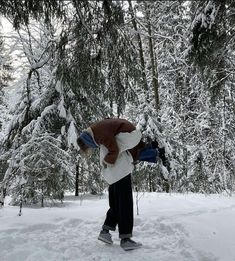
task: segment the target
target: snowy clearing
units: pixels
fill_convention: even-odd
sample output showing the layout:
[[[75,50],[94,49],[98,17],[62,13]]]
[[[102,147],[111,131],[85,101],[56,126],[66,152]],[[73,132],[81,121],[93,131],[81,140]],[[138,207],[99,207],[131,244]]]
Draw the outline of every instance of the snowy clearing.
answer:
[[[114,245],[108,246],[97,240],[100,229],[103,223],[108,205],[107,195],[102,197],[88,196],[81,200],[72,196],[67,196],[63,205],[59,207],[43,208],[23,208],[23,215],[18,217],[19,207],[6,206],[0,210],[0,237],[1,261],[35,261],[86,260],[103,261],[114,260],[169,261],[173,260],[180,261],[235,261],[235,197],[216,195],[207,196],[199,194],[179,194],[145,193],[139,203],[140,215],[136,216],[135,212],[134,240],[142,242],[144,247],[137,250],[126,252],[120,248],[117,231],[113,233]]]

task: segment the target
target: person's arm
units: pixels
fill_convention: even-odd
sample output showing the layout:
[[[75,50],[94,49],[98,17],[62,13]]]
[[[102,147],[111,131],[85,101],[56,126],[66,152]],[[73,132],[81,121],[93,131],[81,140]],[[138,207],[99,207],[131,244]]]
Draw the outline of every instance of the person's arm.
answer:
[[[115,137],[111,137],[111,139],[110,136],[108,140],[105,139],[102,143],[108,150],[108,152],[104,159],[104,163],[113,164],[115,163],[119,153],[119,150]]]

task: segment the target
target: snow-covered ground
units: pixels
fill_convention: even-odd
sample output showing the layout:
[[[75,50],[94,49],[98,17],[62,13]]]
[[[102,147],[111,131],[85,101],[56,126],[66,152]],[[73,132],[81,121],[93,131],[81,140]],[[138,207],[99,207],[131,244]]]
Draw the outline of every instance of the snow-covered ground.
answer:
[[[137,250],[126,252],[120,248],[117,231],[113,233],[114,245],[108,246],[97,240],[98,234],[102,225],[108,205],[107,196],[102,198],[89,196],[85,197],[82,201],[71,196],[67,196],[63,206],[47,208],[23,208],[23,216],[18,216],[19,207],[6,206],[0,210],[0,261],[31,261],[72,260],[81,261],[85,260],[102,261],[114,260],[123,261],[173,261],[235,261],[235,197],[216,195],[207,196],[196,194],[175,194],[145,193],[139,203],[140,214],[135,216],[134,239],[143,243],[143,247]]]

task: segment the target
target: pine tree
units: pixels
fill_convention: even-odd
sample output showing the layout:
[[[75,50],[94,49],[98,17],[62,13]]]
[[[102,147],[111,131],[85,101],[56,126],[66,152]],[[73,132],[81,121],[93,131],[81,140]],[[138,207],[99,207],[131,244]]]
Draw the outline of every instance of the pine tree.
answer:
[[[63,16],[66,5],[63,1],[51,0],[44,0],[40,1],[34,0],[27,0],[23,1],[13,0],[8,0],[4,1],[1,1],[0,6],[0,14],[9,18],[12,19],[14,27],[18,29],[23,25],[27,26],[30,22],[31,18],[38,20],[43,19],[45,23],[50,23],[51,18],[55,16],[57,17],[61,17]]]
[[[106,0],[102,2],[83,1],[74,3],[74,12],[70,23],[73,24],[72,31],[72,36],[66,38],[73,39],[67,43],[71,48],[62,50],[62,56],[67,58],[65,63],[63,59],[59,69],[59,75],[62,75],[62,81],[70,85],[73,91],[78,98],[82,111],[88,110],[87,104],[92,104],[84,117],[84,121],[88,122],[93,120],[91,115],[96,115],[100,118],[115,115],[120,116],[125,107],[125,103],[129,100],[133,99],[133,86],[138,79],[138,68],[136,68],[136,54],[131,42],[126,35],[124,24],[125,20],[124,16],[124,12],[120,3],[115,1]]]
[[[1,117],[0,122],[0,144],[2,143],[1,142],[4,137],[6,130],[6,122],[8,122],[10,118],[10,114],[8,111],[8,106],[6,102],[6,97],[5,90],[12,80],[12,70],[10,58],[5,49],[2,35],[0,35],[0,113]],[[6,171],[7,167],[7,163],[5,159],[0,156],[0,182],[3,180],[4,176],[4,172]],[[3,197],[4,197],[6,192],[4,189],[0,194],[0,204],[4,203]],[[0,151],[0,155],[1,155],[2,149],[1,147]]]
[[[3,145],[5,150],[3,156],[9,163],[9,165],[2,182],[2,188],[13,194],[15,203],[23,195],[25,201],[30,202],[35,202],[40,199],[42,203],[45,198],[58,198],[62,199],[64,190],[73,187],[73,176],[75,171],[71,156],[67,150],[72,141],[67,139],[67,133],[73,120],[68,108],[67,112],[64,100],[64,92],[60,82],[56,80],[55,76],[56,56],[54,55],[56,46],[53,26],[46,26],[43,24],[33,24],[26,27],[26,30],[19,30],[19,36],[24,54],[28,61],[28,72],[26,73],[22,88],[22,98],[15,113],[15,118],[12,120],[7,137],[4,141]]]
[[[198,152],[193,163],[190,168],[191,170],[195,169],[195,175],[190,177],[194,179],[197,189],[209,192],[213,191],[218,192],[228,189],[228,185],[233,179],[233,172],[229,158],[230,158],[231,149],[230,145],[233,143],[227,134],[233,131],[233,125],[228,124],[232,119],[227,115],[231,115],[231,111],[228,104],[232,105],[228,88],[230,76],[227,72],[230,71],[230,63],[232,56],[227,45],[230,33],[229,24],[231,21],[229,14],[233,8],[229,1],[199,1],[196,10],[192,2],[192,10],[194,14],[192,26],[191,48],[190,57],[197,69],[195,74],[202,87],[201,92],[207,94],[201,102],[202,106],[206,104],[205,113],[201,112],[202,118],[201,127],[202,132],[195,135],[197,138],[198,150],[202,152],[201,157]],[[195,97],[196,102],[199,97]],[[202,182],[204,189],[201,188]],[[198,168],[199,164],[202,167]],[[200,174],[198,174],[200,168]]]
[[[203,78],[205,82],[207,82],[209,88],[213,102],[218,96],[219,98],[221,90],[222,90],[227,77],[225,72],[226,70],[226,64],[225,60],[226,50],[227,35],[226,28],[226,1],[209,0],[207,1],[199,1],[199,2],[195,11],[195,15],[192,24],[192,34],[191,41],[192,43],[191,56],[200,69]],[[194,4],[192,1],[192,8],[194,9]]]
[[[0,34],[0,112],[1,116],[0,123],[0,141],[4,138],[5,132],[6,127],[5,124],[9,119],[9,115],[7,106],[6,101],[6,97],[5,90],[6,88],[10,83],[13,80],[12,75],[12,68],[10,58],[6,51],[5,47],[4,46],[3,38]],[[2,179],[0,175],[0,180]]]
[[[99,1],[24,1],[20,4],[16,0],[0,2],[0,13],[13,18],[15,27],[21,35],[19,39],[24,47],[24,53],[28,60],[24,83],[19,85],[23,91],[22,99],[15,113],[1,157],[9,166],[4,182],[13,181],[12,192],[18,197],[23,193],[28,200],[43,200],[47,197],[57,197],[54,187],[63,194],[64,189],[74,187],[74,177],[77,172],[77,192],[89,191],[93,193],[100,193],[105,186],[100,174],[98,155],[94,154],[87,163],[77,155],[76,141],[78,133],[91,123],[106,117],[126,117],[140,128],[145,140],[156,139],[165,148],[170,164],[166,170],[162,164],[154,165],[141,164],[135,167],[134,185],[144,190],[155,191],[173,190],[209,193],[234,190],[234,135],[235,131],[234,104],[234,13],[235,6],[232,0],[220,1],[213,0],[201,1],[128,1],[124,2],[107,0]],[[35,35],[30,24],[34,18],[40,23],[44,40],[34,41]],[[54,160],[48,156],[48,163],[44,160],[53,147],[59,156]],[[55,33],[52,25],[53,18],[61,26]],[[33,150],[31,143],[36,142],[38,150]],[[61,175],[62,171],[68,173],[67,179]],[[45,170],[45,181],[40,170]],[[29,163],[28,156],[34,164],[35,168]],[[51,181],[49,172],[53,178],[55,184]],[[63,162],[58,169],[58,161]],[[33,190],[29,190],[29,183]],[[26,169],[31,169],[31,174]]]
[[[135,42],[137,48],[139,52],[139,59],[143,71],[146,72],[147,87],[146,89],[144,84],[137,87],[136,91],[139,97],[137,105],[135,104],[130,105],[127,115],[131,116],[141,130],[144,138],[147,142],[148,139],[157,140],[160,145],[166,147],[166,153],[170,157],[170,147],[168,141],[170,138],[163,134],[165,126],[162,123],[161,110],[158,110],[163,106],[163,113],[166,109],[164,102],[165,95],[166,90],[165,85],[166,83],[162,80],[166,71],[166,67],[161,71],[163,62],[165,66],[166,57],[162,57],[167,48],[161,48],[159,42],[163,43],[162,39],[167,38],[162,34],[159,40],[159,35],[157,28],[164,25],[169,26],[165,21],[161,24],[160,22],[166,13],[158,11],[160,10],[169,9],[168,5],[172,6],[172,2],[163,2],[157,1],[145,3],[144,1],[139,1],[134,7],[129,2],[131,16],[134,21],[133,25],[137,38]],[[162,165],[156,165],[152,167],[145,164],[139,168],[136,168],[136,172],[147,174],[141,178],[142,185],[147,178],[149,184],[145,186],[151,191],[160,190],[165,190],[169,191],[169,180],[170,176],[168,172],[170,170],[170,166],[168,164],[168,170]],[[139,16],[134,12],[134,8],[141,14]],[[167,18],[166,22],[170,22]],[[134,106],[138,107],[137,110]]]

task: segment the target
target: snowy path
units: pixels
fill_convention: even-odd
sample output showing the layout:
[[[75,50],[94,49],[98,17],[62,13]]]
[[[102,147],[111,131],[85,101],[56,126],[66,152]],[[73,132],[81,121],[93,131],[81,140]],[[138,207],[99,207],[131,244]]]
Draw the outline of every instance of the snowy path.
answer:
[[[235,197],[227,197],[215,195],[209,196],[191,194],[187,195],[174,194],[170,195],[154,193],[146,194],[140,199],[140,215],[135,217],[134,239],[143,243],[143,248],[127,253],[120,248],[117,231],[113,233],[114,246],[108,246],[97,240],[98,233],[103,222],[108,205],[107,198],[91,197],[83,200],[81,205],[80,200],[76,200],[72,197],[68,197],[63,207],[58,207],[38,209],[24,208],[22,217],[17,216],[19,208],[7,206],[0,210],[0,261],[58,261],[62,260],[71,261],[83,260],[104,261],[112,260],[125,261],[129,260],[154,261],[235,261]]]

